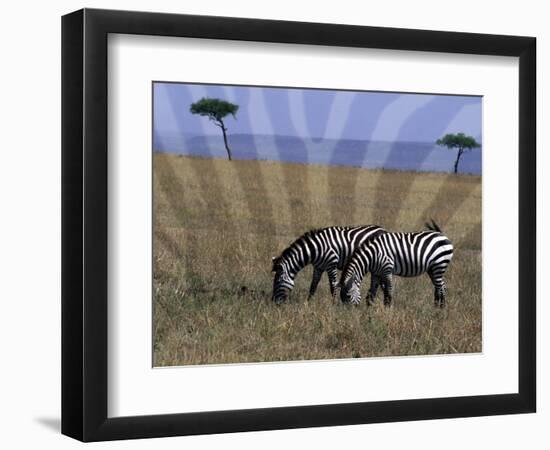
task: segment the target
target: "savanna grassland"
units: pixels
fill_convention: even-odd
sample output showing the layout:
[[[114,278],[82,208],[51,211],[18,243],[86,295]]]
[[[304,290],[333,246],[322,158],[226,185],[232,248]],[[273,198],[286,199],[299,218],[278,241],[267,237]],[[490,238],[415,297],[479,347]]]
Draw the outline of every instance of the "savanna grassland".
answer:
[[[481,352],[481,180],[480,176],[391,171],[259,161],[231,161],[155,153],[154,158],[154,311],[153,326],[154,366],[322,359],[477,352]],[[375,307],[351,307],[332,300],[325,273],[313,301],[306,301],[312,271],[310,266],[298,274],[290,302],[277,308],[270,300],[272,287],[271,259],[307,230],[332,225],[378,224],[389,230],[418,231],[429,218],[434,218],[454,243],[455,254],[446,276],[448,291],[446,309],[440,310],[433,307],[433,289],[428,277],[395,278],[394,306],[386,309],[379,298]],[[369,284],[366,279],[362,285],[363,297]]]

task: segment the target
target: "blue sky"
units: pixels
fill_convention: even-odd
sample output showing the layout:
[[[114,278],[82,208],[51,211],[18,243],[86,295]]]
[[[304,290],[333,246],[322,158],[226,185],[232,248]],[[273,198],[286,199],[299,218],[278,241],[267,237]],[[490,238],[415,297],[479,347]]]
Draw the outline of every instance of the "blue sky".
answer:
[[[481,143],[482,125],[482,98],[469,96],[395,93],[309,89],[233,86],[154,82],[153,122],[155,146],[160,150],[187,153],[186,146],[175,141],[173,137],[206,136],[221,137],[220,129],[206,118],[189,113],[190,104],[204,97],[219,98],[238,104],[239,108],[236,119],[228,117],[226,122],[231,146],[231,135],[253,135],[290,136],[315,142],[322,139],[376,141],[386,141],[391,143],[420,142],[434,144],[443,134],[461,132],[473,136]],[[217,150],[217,144],[208,144],[212,147],[198,153],[207,156],[224,157],[223,148]],[[436,166],[444,170],[453,156],[449,152]],[[283,159],[277,151],[257,156],[266,159]],[[315,162],[315,149],[308,148],[309,159],[305,158],[304,162]],[[481,167],[481,151],[476,151],[475,164]],[[239,158],[239,140],[235,138],[235,158]]]
[[[230,133],[251,134],[269,134],[316,138],[355,139],[368,140],[433,142],[445,132],[463,132],[477,137],[481,135],[481,97],[345,91],[305,89],[265,88],[230,86],[201,85],[170,83],[155,83],[154,94],[155,129],[160,132],[192,134],[217,134],[218,130],[207,119],[189,114],[189,105],[202,97],[216,97],[237,103],[240,107],[236,120],[228,117],[227,124]]]

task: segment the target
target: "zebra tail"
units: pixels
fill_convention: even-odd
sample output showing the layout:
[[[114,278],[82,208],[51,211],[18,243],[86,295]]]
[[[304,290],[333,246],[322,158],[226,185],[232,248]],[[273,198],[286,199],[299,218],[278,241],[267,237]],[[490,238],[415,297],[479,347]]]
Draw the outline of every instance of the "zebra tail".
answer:
[[[431,219],[431,224],[428,222],[425,223],[425,226],[430,230],[442,233],[442,231],[441,229],[434,220],[435,219]]]

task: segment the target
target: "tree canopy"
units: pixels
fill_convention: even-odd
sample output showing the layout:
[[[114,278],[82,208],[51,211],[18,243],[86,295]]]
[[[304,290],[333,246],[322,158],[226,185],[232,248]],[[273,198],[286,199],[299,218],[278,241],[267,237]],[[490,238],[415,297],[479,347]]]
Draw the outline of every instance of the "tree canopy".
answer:
[[[459,133],[457,134],[447,134],[441,138],[436,141],[436,145],[444,146],[450,149],[456,149],[458,150],[456,159],[454,165],[454,173],[458,173],[458,166],[460,159],[462,155],[465,150],[469,150],[480,147],[480,144],[473,137],[465,135],[464,133]]]
[[[197,114],[201,116],[206,116],[211,120],[223,123],[223,118],[229,115],[235,116],[239,108],[239,106],[226,101],[214,98],[202,98],[198,101],[190,105],[190,112],[193,114]]]
[[[464,133],[459,133],[457,134],[447,134],[440,139],[439,138],[436,142],[437,145],[445,146],[450,149],[468,149],[477,148],[481,146],[473,137],[465,135]]]
[[[227,136],[227,129],[223,120],[226,116],[231,115],[236,119],[236,114],[240,106],[220,99],[212,98],[203,98],[198,101],[190,105],[190,113],[207,117],[219,127],[221,128],[223,134],[224,144],[228,155],[228,159],[231,160],[232,156],[231,150],[228,143]]]

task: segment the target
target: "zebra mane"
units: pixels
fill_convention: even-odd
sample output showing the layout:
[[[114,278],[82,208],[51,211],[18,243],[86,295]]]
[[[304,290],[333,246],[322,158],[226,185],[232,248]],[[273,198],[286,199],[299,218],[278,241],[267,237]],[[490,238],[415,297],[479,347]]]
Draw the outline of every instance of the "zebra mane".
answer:
[[[306,238],[314,236],[325,228],[317,228],[308,231],[303,234],[292,242],[288,247],[284,249],[280,256],[273,260],[274,264],[280,263],[288,258],[291,253],[292,249],[297,245],[297,243]]]
[[[319,233],[329,228],[338,228],[346,230],[353,227],[334,227],[330,227],[318,228],[312,229],[306,232],[296,239],[285,249],[283,251],[279,256],[273,259],[273,264],[274,268],[277,264],[279,264],[286,260],[290,255],[292,251],[299,242],[310,237],[314,237]]]
[[[365,225],[358,225],[356,226],[333,226],[317,228],[312,229],[306,232],[296,239],[277,257],[272,260],[273,264],[272,271],[275,271],[277,266],[286,261],[291,256],[292,252],[300,242],[309,238],[314,238],[320,233],[326,230],[331,229],[346,231],[356,228],[365,227]],[[373,225],[366,225],[367,228]]]

